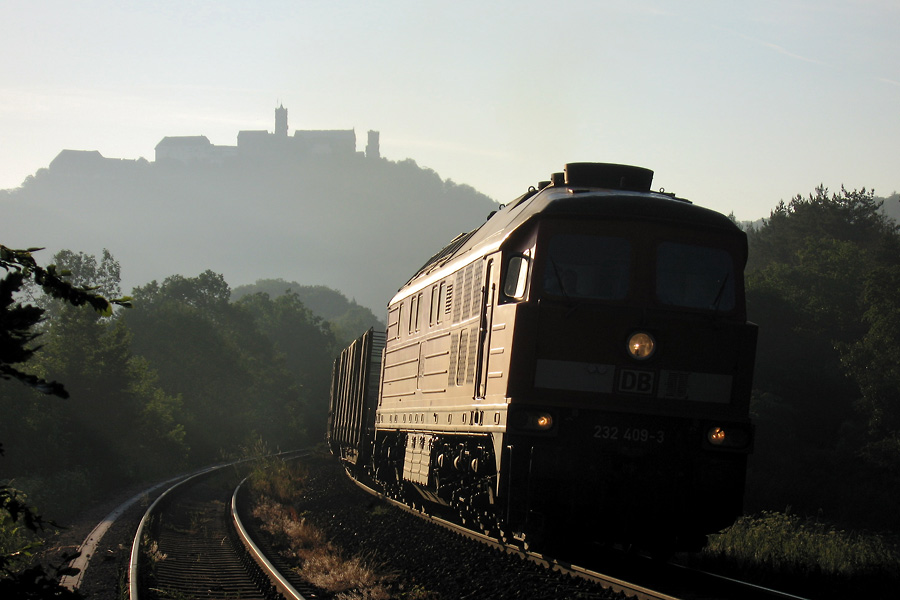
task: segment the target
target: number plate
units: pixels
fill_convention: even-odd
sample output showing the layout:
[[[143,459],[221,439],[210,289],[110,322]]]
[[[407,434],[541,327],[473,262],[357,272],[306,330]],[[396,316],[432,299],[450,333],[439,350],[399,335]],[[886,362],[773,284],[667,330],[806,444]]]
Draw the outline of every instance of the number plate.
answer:
[[[662,429],[650,427],[631,427],[615,425],[595,425],[594,428],[593,438],[608,442],[617,442],[625,444],[631,443],[642,444],[663,444],[666,440],[666,432]]]

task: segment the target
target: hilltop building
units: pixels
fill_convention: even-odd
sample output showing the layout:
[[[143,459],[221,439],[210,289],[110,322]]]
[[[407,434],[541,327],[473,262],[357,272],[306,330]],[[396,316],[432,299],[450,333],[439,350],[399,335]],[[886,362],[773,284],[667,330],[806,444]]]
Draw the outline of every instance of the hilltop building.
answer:
[[[92,151],[64,149],[48,165],[49,169],[44,169],[40,171],[50,171],[56,174],[83,178],[102,177],[119,174],[130,174],[144,168],[150,164],[145,158],[133,159],[127,159],[105,158],[97,149]]]
[[[198,164],[217,165],[236,162],[289,164],[293,161],[300,161],[312,157],[364,157],[368,159],[380,159],[379,132],[369,130],[365,152],[357,152],[355,130],[295,130],[292,136],[288,136],[288,110],[280,105],[275,110],[275,129],[273,133],[263,130],[245,130],[238,132],[236,146],[214,145],[205,135],[185,136],[166,136],[155,147],[155,164]],[[141,171],[152,164],[143,158],[134,160],[128,159],[106,158],[95,150],[78,150],[64,149],[51,162],[48,169],[38,170],[59,175],[85,177],[130,174]]]
[[[155,146],[156,162],[178,161],[184,163],[192,162],[221,163],[233,158],[244,159],[280,159],[301,158],[307,156],[353,156],[356,152],[356,130],[295,130],[293,136],[288,136],[288,111],[281,105],[275,109],[275,129],[273,133],[263,130],[245,130],[238,133],[236,146],[215,146],[204,136],[166,136]],[[365,154],[367,158],[380,158],[378,131],[369,131]]]

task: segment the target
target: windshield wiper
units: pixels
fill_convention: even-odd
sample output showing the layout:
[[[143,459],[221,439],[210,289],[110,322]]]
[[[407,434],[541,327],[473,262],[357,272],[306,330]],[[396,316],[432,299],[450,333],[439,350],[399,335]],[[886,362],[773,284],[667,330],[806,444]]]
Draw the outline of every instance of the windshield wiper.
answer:
[[[548,254],[548,257],[553,268],[555,277],[563,296],[566,300],[568,304],[571,300],[567,291],[560,272],[558,266],[552,256]]]
[[[730,272],[726,272],[723,279],[713,303],[713,308],[716,314],[718,313],[720,301],[721,301],[725,288],[725,287],[730,275]]]
[[[571,296],[570,296],[565,284],[559,268],[552,256],[548,255],[549,260],[553,268],[555,278],[558,284],[567,305],[568,305],[568,309],[563,318],[569,318],[581,304],[580,302],[575,302]]]

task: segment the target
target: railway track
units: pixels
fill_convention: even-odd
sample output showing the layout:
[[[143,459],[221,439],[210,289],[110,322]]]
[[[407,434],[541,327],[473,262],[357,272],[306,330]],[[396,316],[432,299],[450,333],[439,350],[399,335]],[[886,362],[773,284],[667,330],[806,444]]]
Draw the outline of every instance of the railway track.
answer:
[[[129,600],[153,600],[171,598],[240,598],[244,600],[311,600],[318,597],[317,591],[289,572],[289,565],[285,564],[251,532],[240,506],[243,497],[240,477],[236,469],[223,467],[209,470],[179,482],[162,494],[145,513],[133,542],[129,575]]]
[[[379,527],[374,536],[380,540],[387,535],[400,535],[400,545],[380,545],[362,550],[379,556],[396,577],[409,578],[406,589],[432,590],[436,594],[410,597],[439,598],[461,597],[456,591],[469,598],[620,598],[701,600],[714,598],[724,600],[767,598],[796,599],[792,596],[649,561],[636,563],[633,557],[604,557],[605,563],[579,566],[506,544],[436,517],[414,518],[385,507],[377,500],[365,501],[366,495],[352,493],[355,487],[346,480],[334,462],[322,460],[333,465],[322,472],[321,479],[310,481],[310,492],[324,482],[329,489],[318,506],[306,496],[297,510],[325,511],[324,520],[351,530],[350,540],[337,541],[346,549],[353,550],[373,521],[359,521],[338,507],[339,503],[387,521],[389,532]],[[240,509],[245,491],[238,485],[242,476],[234,467],[206,471],[167,489],[146,512],[134,540],[129,578],[130,600],[154,600],[166,598],[318,598],[319,592],[290,574],[292,565],[284,563],[273,550],[264,546],[248,529],[249,520]],[[391,562],[395,551],[404,547],[428,558],[417,566]],[[435,580],[469,580],[467,587],[445,590]],[[368,492],[419,517],[424,514],[392,501],[370,488]],[[454,534],[436,532],[444,529],[478,540],[482,544],[471,544]],[[475,581],[484,594],[473,593],[471,583]],[[415,527],[403,526],[400,521],[423,523]],[[560,580],[562,573],[565,580],[584,580],[580,585]],[[442,554],[437,548],[447,546],[451,552]],[[490,550],[469,550],[468,546],[486,548]]]
[[[587,566],[580,566],[536,552],[525,550],[514,544],[502,542],[493,537],[470,530],[459,524],[408,506],[383,494],[372,486],[358,480],[346,472],[347,476],[360,488],[400,509],[437,524],[458,534],[561,573],[580,578],[599,584],[613,593],[640,600],[806,600],[802,597],[761,586],[639,556],[627,556],[614,552],[598,552]]]

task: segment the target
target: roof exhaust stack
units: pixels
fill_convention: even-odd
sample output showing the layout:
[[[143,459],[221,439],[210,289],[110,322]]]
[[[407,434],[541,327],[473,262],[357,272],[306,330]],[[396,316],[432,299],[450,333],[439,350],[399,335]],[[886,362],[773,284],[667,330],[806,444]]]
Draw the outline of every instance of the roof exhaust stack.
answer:
[[[626,191],[649,192],[652,184],[653,170],[635,166],[607,163],[569,163],[565,165],[564,184],[570,187],[575,186],[594,187]],[[564,174],[555,173],[553,177],[553,185],[563,185],[562,181],[558,184],[556,176]]]

